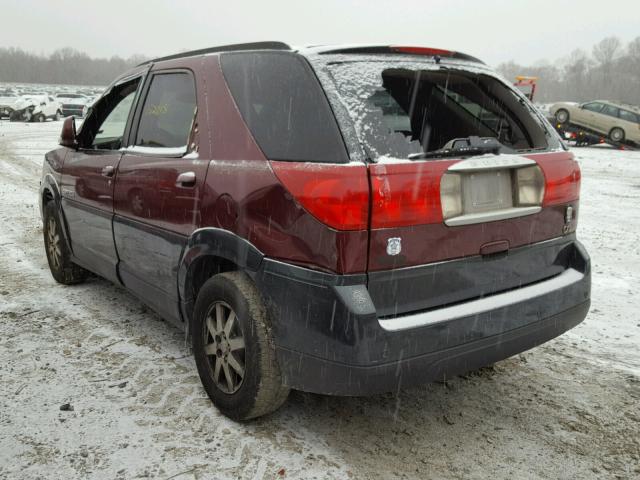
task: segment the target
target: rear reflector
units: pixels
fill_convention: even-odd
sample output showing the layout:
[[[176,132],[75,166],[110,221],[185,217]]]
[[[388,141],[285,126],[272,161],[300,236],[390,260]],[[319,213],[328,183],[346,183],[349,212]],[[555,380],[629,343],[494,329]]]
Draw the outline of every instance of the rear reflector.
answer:
[[[321,222],[337,230],[366,230],[368,225],[369,191],[366,167],[364,164],[326,164],[306,162],[296,162],[270,161],[271,165],[275,174],[288,191],[303,208]]]

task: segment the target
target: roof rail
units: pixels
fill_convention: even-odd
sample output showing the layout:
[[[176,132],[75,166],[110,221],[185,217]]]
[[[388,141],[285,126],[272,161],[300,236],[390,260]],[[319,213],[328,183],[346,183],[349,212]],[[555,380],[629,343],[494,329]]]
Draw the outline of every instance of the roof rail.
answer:
[[[382,45],[360,45],[352,46],[320,47],[318,53],[323,54],[402,54],[452,58],[484,64],[485,63],[475,57],[459,52],[434,48],[410,46]]]
[[[240,51],[249,50],[291,50],[290,46],[282,42],[274,41],[263,41],[265,42],[260,42],[236,44],[212,47],[202,49],[183,52],[171,55],[148,60],[138,65],[140,66],[161,61],[176,59],[213,53],[220,52]]]

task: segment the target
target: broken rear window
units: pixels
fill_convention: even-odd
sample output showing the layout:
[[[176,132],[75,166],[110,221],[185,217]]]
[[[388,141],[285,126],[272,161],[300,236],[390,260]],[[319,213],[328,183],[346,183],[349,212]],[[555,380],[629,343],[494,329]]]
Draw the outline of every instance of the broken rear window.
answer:
[[[326,65],[342,101],[348,110],[359,137],[374,160],[381,157],[407,158],[411,154],[436,151],[446,147],[452,140],[474,136],[495,138],[509,151],[522,152],[548,148],[546,131],[538,119],[531,114],[529,109],[510,87],[487,73],[460,68],[448,68],[430,63],[404,62],[385,59],[377,61],[352,61],[330,62]]]

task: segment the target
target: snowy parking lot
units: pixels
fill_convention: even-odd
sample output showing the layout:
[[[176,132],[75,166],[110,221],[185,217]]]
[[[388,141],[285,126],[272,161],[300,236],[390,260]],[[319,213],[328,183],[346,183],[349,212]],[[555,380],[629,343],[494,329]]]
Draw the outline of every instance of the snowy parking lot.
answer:
[[[183,334],[157,317],[127,292],[95,277],[80,286],[67,287],[56,284],[50,274],[44,252],[37,196],[43,153],[55,147],[62,122],[30,124],[0,122],[0,479],[152,478],[167,479],[382,478],[639,478],[640,472],[640,153],[601,147],[575,149],[583,174],[579,235],[593,259],[592,309],[583,324],[545,345],[472,374],[390,395],[361,398],[337,398],[293,392],[286,405],[273,415],[240,425],[219,414],[204,392]]]

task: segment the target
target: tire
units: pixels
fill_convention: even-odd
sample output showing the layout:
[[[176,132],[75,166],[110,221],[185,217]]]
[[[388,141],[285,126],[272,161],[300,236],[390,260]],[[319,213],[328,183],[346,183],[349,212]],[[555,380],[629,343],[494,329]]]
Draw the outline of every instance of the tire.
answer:
[[[267,312],[260,295],[254,284],[244,272],[236,271],[216,275],[205,282],[198,294],[190,327],[194,357],[202,383],[210,399],[223,414],[235,420],[246,420],[268,414],[278,409],[287,399],[290,390],[283,385],[270,330]],[[236,318],[230,320],[233,312]]]
[[[48,201],[44,207],[44,225],[43,229],[45,249],[50,270],[54,279],[59,283],[67,285],[75,284],[83,282],[87,277],[89,272],[75,264],[70,259],[71,255],[63,236],[62,227],[53,201]]]
[[[40,113],[41,114],[38,114],[33,117],[32,116],[33,121],[40,123],[42,123],[46,121],[46,118],[44,114]]]
[[[562,124],[568,123],[570,117],[569,112],[565,109],[559,109],[555,114],[555,118],[557,123]]]
[[[62,115],[60,111],[58,110],[55,115],[54,118],[55,121],[60,121],[62,117]]]
[[[624,141],[625,137],[625,133],[624,130],[618,127],[614,127],[609,133],[609,137],[612,141],[616,142],[620,142]]]

